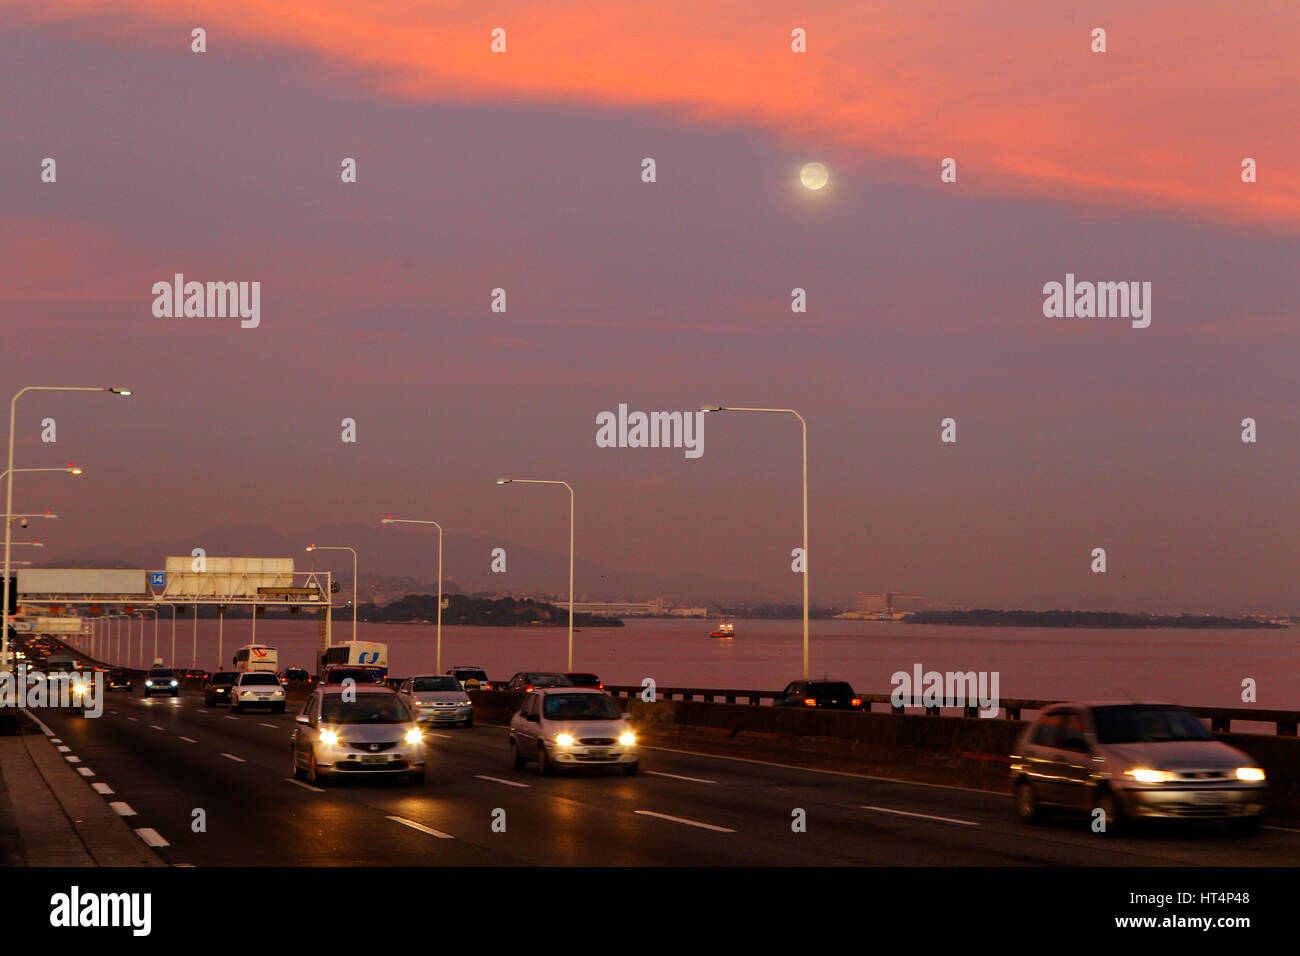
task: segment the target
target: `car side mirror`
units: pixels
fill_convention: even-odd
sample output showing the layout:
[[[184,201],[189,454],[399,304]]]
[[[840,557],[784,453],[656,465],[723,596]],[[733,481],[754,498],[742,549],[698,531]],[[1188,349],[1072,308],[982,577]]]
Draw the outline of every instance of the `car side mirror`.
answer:
[[[299,724],[310,725],[310,718],[305,714],[300,714],[295,717],[295,722]]]

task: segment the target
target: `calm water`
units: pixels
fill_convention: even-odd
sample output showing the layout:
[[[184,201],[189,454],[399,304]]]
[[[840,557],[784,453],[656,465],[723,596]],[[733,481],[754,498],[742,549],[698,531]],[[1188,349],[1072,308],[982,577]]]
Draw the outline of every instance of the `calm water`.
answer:
[[[1300,710],[1300,630],[1127,630],[979,628],[819,620],[811,623],[811,674],[847,680],[862,693],[889,693],[891,673],[921,664],[927,669],[1000,671],[1000,696],[1053,699],[1152,698],[1205,706],[1247,706],[1240,701],[1242,678],[1256,679],[1259,707]],[[575,633],[574,668],[596,672],[608,683],[637,684],[648,675],[664,686],[727,687],[775,690],[801,675],[800,623],[796,621],[737,621],[737,638],[727,642],[707,637],[715,621],[630,619],[625,628],[581,629]],[[523,669],[564,670],[566,639],[564,628],[443,627],[443,670],[453,664],[479,664],[496,680]],[[388,643],[391,673],[398,675],[433,671],[434,630],[430,625],[360,624],[359,638]],[[313,667],[316,644],[315,621],[272,618],[258,621],[257,640],[278,647],[281,666]],[[211,669],[216,663],[217,622],[200,621],[198,665]],[[251,621],[230,620],[224,628],[224,657],[228,663],[235,647],[250,642]],[[188,666],[191,658],[192,621],[182,618],[177,625],[177,665]],[[159,622],[160,656],[169,657],[170,623]],[[351,621],[335,619],[334,641],[350,639]],[[146,626],[146,650],[152,650],[152,624]]]

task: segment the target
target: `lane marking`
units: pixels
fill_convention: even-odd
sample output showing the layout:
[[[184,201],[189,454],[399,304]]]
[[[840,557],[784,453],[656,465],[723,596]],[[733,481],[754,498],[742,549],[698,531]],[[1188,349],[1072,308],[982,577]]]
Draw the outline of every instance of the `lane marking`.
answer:
[[[108,784],[100,782],[92,783],[92,786],[96,792],[104,795],[111,794],[115,792]]]
[[[70,752],[71,748],[65,745],[59,745],[56,749],[61,753],[66,753]]]
[[[287,782],[313,792],[325,792],[323,788],[316,787],[295,778],[284,778]]]
[[[226,719],[238,720],[239,718],[233,715],[229,714],[225,715],[224,715]]]
[[[888,808],[873,806],[861,806],[861,809],[877,812],[908,817],[975,827],[982,826],[977,822],[933,815],[917,813]]]
[[[201,714],[205,714],[209,713],[209,711],[205,709],[199,709],[198,708],[197,713]]]
[[[68,754],[70,755],[65,755],[65,759],[70,763],[80,763],[80,758],[77,756]]]
[[[95,776],[95,772],[85,767],[79,767],[75,769],[77,769],[78,773],[84,777],[90,777]]]
[[[429,737],[436,737],[442,739],[451,739],[453,735],[438,733],[430,731],[424,732],[424,736]]]
[[[708,784],[715,784],[718,782],[713,780],[662,772],[652,771],[645,771],[646,774],[670,778],[684,781]]]
[[[180,740],[191,743],[196,743],[197,741],[195,739],[184,736],[179,736]]]
[[[273,729],[278,729],[278,725],[270,723],[259,722],[259,726],[265,727]]]
[[[531,785],[525,783],[484,775],[475,775],[476,778],[518,788],[529,788]]]
[[[123,801],[114,801],[109,803],[110,808],[122,816],[130,816],[137,815],[136,811]]]
[[[128,720],[133,721],[139,721],[139,718],[134,716],[128,716]]]
[[[648,816],[695,827],[718,832],[735,833],[735,829],[717,826],[676,816],[644,810],[634,810],[635,814]]]
[[[150,725],[152,729],[158,730],[160,731],[164,731],[165,729],[164,727],[157,725]]]
[[[152,847],[165,847],[171,845],[154,828],[139,828],[134,831],[146,844]]]
[[[229,753],[222,752],[222,756],[237,762],[246,762],[245,759]]]
[[[50,742],[54,744],[61,744],[64,742],[59,738],[55,737],[51,737]]]
[[[450,835],[426,826],[414,821],[397,816],[389,815],[386,818],[441,839],[455,839]]]

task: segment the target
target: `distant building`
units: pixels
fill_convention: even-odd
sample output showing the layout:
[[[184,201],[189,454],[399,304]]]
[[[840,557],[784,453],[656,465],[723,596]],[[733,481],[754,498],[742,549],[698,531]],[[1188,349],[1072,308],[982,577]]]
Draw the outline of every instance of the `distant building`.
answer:
[[[910,612],[922,609],[925,605],[922,595],[893,592],[857,592],[854,611],[836,615],[837,619],[861,619],[888,620],[897,619]]]

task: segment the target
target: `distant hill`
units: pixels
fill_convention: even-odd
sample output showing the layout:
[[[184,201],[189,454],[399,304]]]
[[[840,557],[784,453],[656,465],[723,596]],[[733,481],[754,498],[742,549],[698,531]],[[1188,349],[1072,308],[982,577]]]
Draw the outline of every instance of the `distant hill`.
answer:
[[[903,623],[924,624],[1012,627],[1101,628],[1123,629],[1142,628],[1245,629],[1282,628],[1286,625],[1250,618],[1203,615],[1153,615],[1095,611],[1057,610],[1042,611],[974,609],[970,610],[935,610],[912,613],[903,618]]]

